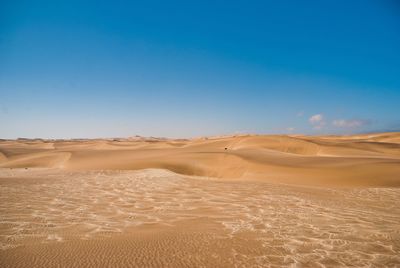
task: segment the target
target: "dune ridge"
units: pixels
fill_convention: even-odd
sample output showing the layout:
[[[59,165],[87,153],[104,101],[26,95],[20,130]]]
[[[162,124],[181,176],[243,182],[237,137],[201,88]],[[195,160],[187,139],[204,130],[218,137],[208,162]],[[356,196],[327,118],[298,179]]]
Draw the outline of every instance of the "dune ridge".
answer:
[[[134,137],[122,139],[62,140],[24,139],[0,141],[0,267],[340,267],[355,266],[398,267],[400,263],[400,133],[382,133],[354,136],[254,135],[239,135],[176,140],[161,138]]]
[[[166,169],[184,175],[192,175],[231,179],[260,180],[272,182],[337,186],[400,186],[400,133],[380,133],[350,136],[314,136],[292,135],[243,135],[174,140],[162,138],[147,138],[137,137],[122,139],[64,140],[31,140],[25,139],[0,141],[0,167],[7,168],[61,168],[67,170],[136,170],[149,168]]]

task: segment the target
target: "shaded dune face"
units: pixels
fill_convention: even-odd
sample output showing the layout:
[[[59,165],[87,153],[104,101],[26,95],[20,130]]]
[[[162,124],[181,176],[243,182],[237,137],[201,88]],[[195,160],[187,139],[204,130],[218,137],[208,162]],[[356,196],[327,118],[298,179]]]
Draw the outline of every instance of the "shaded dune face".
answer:
[[[0,141],[0,167],[45,167],[62,168],[66,170],[101,170],[105,169],[124,170],[135,170],[147,168],[155,168],[166,169],[181,174],[233,179],[259,180],[275,182],[318,185],[343,186],[400,186],[400,133],[383,133],[378,134],[351,136],[327,136],[323,137],[273,135],[269,136],[238,136],[183,140],[151,139],[141,139],[58,141],[28,140]]]

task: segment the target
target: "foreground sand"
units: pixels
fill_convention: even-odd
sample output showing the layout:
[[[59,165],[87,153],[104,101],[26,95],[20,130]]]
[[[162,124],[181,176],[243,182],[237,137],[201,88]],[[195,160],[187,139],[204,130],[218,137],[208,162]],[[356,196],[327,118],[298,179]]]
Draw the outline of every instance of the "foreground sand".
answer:
[[[58,141],[25,140],[0,142],[0,267],[240,267],[299,266],[303,267],[336,266],[400,266],[400,187],[400,166],[399,133],[366,136],[336,137],[241,136],[178,141],[153,139]]]
[[[341,189],[282,185],[261,182],[225,181],[211,179],[187,177],[163,170],[66,172],[52,169],[24,170],[1,170],[0,191],[0,267],[7,267],[99,267],[103,266],[114,267],[134,266],[140,267],[262,267],[271,265],[284,266],[299,264],[308,267],[355,265],[400,266],[400,188],[371,188]]]

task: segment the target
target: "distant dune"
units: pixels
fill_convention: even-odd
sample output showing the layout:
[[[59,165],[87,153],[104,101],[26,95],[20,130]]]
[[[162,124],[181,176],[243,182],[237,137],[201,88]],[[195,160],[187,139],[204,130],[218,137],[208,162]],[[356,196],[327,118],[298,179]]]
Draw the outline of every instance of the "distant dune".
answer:
[[[0,141],[0,267],[255,267],[400,267],[400,133],[381,133],[355,136],[246,135],[174,140],[170,139],[134,137],[122,139],[64,140],[21,139]]]
[[[136,170],[149,168],[166,169],[180,174],[212,177],[224,179],[255,180],[284,183],[323,186],[339,186],[343,187],[354,186],[400,186],[400,133],[379,133],[348,136],[255,135],[245,135],[174,140],[170,139],[137,137],[122,139],[62,140],[22,139],[0,141],[0,168],[56,168],[73,171],[84,170]]]

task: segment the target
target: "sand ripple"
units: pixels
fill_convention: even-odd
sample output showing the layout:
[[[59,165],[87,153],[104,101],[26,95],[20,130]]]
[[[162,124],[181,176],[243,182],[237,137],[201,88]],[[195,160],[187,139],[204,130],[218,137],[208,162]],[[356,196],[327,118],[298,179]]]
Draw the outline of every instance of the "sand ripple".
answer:
[[[148,244],[155,251],[161,242],[163,247],[183,245],[182,252],[195,245],[198,251],[198,257],[187,262],[189,266],[211,266],[218,263],[228,266],[244,267],[277,265],[332,266],[352,265],[359,266],[400,266],[400,189],[386,188],[339,189],[302,187],[256,182],[226,181],[187,177],[163,170],[121,171],[99,171],[71,172],[43,169],[35,170],[1,169],[0,174],[0,235],[1,259],[10,261],[13,250],[20,250],[21,246],[65,245],[69,243],[112,239],[156,228],[158,232],[172,233],[178,242],[161,238]],[[163,261],[163,248],[158,255],[159,261],[147,266],[175,266]],[[133,264],[144,256],[126,255]],[[189,255],[183,253],[179,260],[183,263]],[[215,262],[207,263],[212,258]]]

